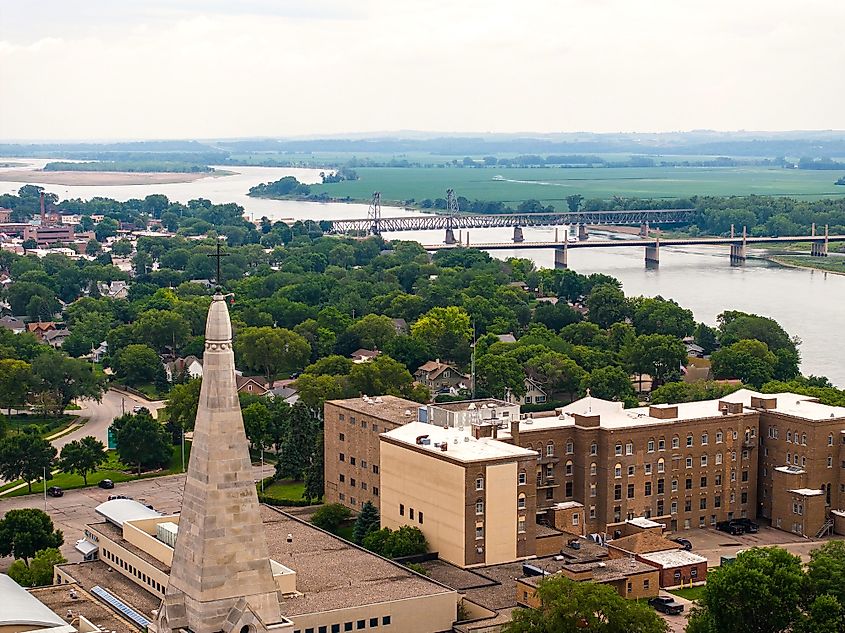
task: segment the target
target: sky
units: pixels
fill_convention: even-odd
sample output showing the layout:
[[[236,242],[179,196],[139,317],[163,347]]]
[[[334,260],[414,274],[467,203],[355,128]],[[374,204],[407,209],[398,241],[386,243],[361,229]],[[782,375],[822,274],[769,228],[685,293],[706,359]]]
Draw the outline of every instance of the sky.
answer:
[[[296,136],[407,130],[442,132],[653,132],[698,129],[741,130],[845,129],[845,36],[845,2],[838,0],[25,0],[0,0],[0,140],[93,140]]]

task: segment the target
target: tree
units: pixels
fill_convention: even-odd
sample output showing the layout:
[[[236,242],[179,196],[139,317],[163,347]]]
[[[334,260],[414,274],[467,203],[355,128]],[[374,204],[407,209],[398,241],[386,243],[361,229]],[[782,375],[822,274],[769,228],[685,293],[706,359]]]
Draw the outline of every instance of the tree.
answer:
[[[60,405],[60,410],[64,410],[71,401],[77,398],[91,398],[99,401],[104,391],[105,380],[101,375],[95,374],[89,364],[82,360],[70,358],[60,353],[51,351],[40,354],[32,361],[32,370],[42,389],[54,392]]]
[[[397,361],[382,353],[372,361],[354,364],[349,374],[349,385],[356,392],[360,394],[381,395],[385,394],[400,395],[411,386],[413,379],[407,368]]]
[[[375,314],[368,314],[351,325],[347,330],[357,336],[362,347],[368,349],[384,349],[390,340],[396,337],[397,333],[393,321],[389,317]]]
[[[581,314],[564,302],[559,302],[554,305],[547,303],[542,303],[535,308],[533,320],[537,322],[542,323],[552,330],[558,331],[564,327],[571,324],[576,323],[581,320]]]
[[[172,458],[172,448],[170,436],[163,426],[151,417],[148,412],[143,411],[135,415],[129,413],[114,420],[113,425],[117,432],[117,452],[123,462],[135,466],[137,474],[141,473],[142,468],[157,468],[167,466]]]
[[[102,250],[100,243],[95,239],[90,239],[87,243],[85,249],[86,254],[93,257],[100,253]]]
[[[29,560],[41,550],[60,547],[64,542],[62,531],[54,528],[53,523],[48,514],[38,508],[10,509],[0,521],[0,556],[12,556],[16,559],[22,559],[28,567]]]
[[[565,198],[565,199],[569,209],[571,213],[576,213],[579,211],[581,204],[583,200],[583,196],[579,194],[573,194]]]
[[[839,540],[833,540],[810,552],[810,560],[807,570],[807,588],[811,596],[820,596],[824,594],[829,594],[835,597],[841,605],[845,608],[845,541]]]
[[[525,393],[525,376],[522,366],[515,358],[508,356],[486,354],[476,360],[476,383],[478,394],[483,397],[506,398],[508,393],[518,397]]]
[[[169,394],[167,404],[165,408],[167,418],[169,422],[176,424],[186,431],[193,429],[196,417],[201,386],[201,379],[193,379],[186,383],[173,386]]]
[[[574,361],[565,355],[557,352],[548,351],[532,358],[525,365],[527,373],[537,380],[552,394],[566,393],[570,401],[574,399],[587,372]]]
[[[779,349],[787,349],[796,352],[796,344],[776,321],[769,318],[737,311],[726,311],[718,316],[721,331],[720,341],[723,346],[727,346],[744,339],[753,339],[763,342],[773,352]]]
[[[0,475],[9,482],[21,478],[28,484],[28,491],[32,493],[32,482],[42,477],[44,472],[50,477],[50,470],[53,464],[57,451],[49,442],[32,433],[20,433],[0,440]]]
[[[606,329],[614,323],[622,321],[629,316],[630,312],[628,301],[620,289],[610,284],[599,284],[592,289],[586,299],[586,303],[588,310],[588,319],[602,328]]]
[[[719,379],[730,378],[739,379],[744,383],[760,388],[764,384],[772,380],[778,358],[770,351],[765,343],[757,340],[745,339],[723,348],[713,353],[711,366],[715,378]]]
[[[378,510],[369,500],[361,506],[361,509],[356,519],[353,531],[353,541],[358,544],[362,544],[366,536],[372,532],[380,529],[380,518]]]
[[[9,568],[8,575],[20,585],[26,587],[31,587],[51,585],[53,581],[55,565],[66,563],[67,561],[56,547],[50,547],[36,552],[28,566],[23,560],[16,560]]]
[[[91,436],[87,436],[79,440],[71,441],[62,448],[58,464],[60,469],[67,473],[75,473],[81,475],[87,487],[87,475],[95,471],[99,465],[108,459],[105,448],[102,442]]]
[[[311,348],[306,339],[293,331],[283,328],[259,327],[243,328],[235,340],[235,349],[245,366],[250,369],[263,372],[269,387],[272,388],[277,374],[288,373],[302,369],[310,358]]]
[[[577,582],[560,575],[553,575],[540,582],[537,590],[541,607],[533,609],[517,609],[513,612],[512,621],[504,626],[503,633],[579,633],[583,631],[594,633],[664,633],[669,630],[667,623],[647,604],[622,598],[612,586],[589,582]]]
[[[351,511],[345,506],[336,502],[335,504],[327,504],[318,509],[312,516],[311,523],[316,526],[329,532],[336,533],[337,529],[351,516]]]
[[[719,347],[718,336],[718,331],[714,328],[710,327],[703,323],[698,323],[693,334],[695,343],[702,347],[704,351],[704,354],[710,355]]]
[[[296,379],[294,385],[298,392],[300,402],[302,402],[319,415],[322,411],[325,400],[343,398],[348,393],[352,393],[347,387],[347,376],[321,375],[315,375],[304,373]]]
[[[680,307],[675,301],[666,300],[661,297],[641,298],[634,300],[633,323],[639,334],[658,334],[671,335],[678,338],[682,338],[693,334],[695,327],[695,323],[692,311]]]
[[[393,338],[388,342],[383,351],[388,355],[403,364],[410,372],[414,372],[423,364],[433,357],[428,344],[418,338],[400,335]]]
[[[365,548],[387,558],[393,559],[426,553],[428,549],[428,544],[420,528],[404,525],[397,530],[385,528],[371,532],[363,538],[362,544]]]
[[[12,407],[23,404],[33,384],[33,378],[30,364],[20,360],[10,359],[1,359],[0,364],[0,407],[6,407],[10,416]]]
[[[658,386],[673,376],[677,376],[687,357],[686,349],[681,340],[672,335],[656,334],[640,335],[625,351],[630,359],[633,369],[640,374],[645,373],[650,374]]]
[[[627,406],[636,404],[636,400],[629,376],[622,368],[613,366],[595,368],[582,381],[581,387],[583,391],[589,390],[591,396],[604,399],[624,402]]]
[[[271,422],[271,414],[266,405],[261,402],[255,402],[242,409],[242,414],[245,432],[251,448],[255,450],[267,446],[268,429]]]
[[[276,466],[276,477],[302,480],[307,468],[310,464],[315,446],[318,426],[309,409],[304,403],[298,402],[288,409],[286,431],[282,446],[281,456]]]
[[[112,254],[119,257],[125,257],[131,254],[133,249],[131,242],[125,239],[122,239],[115,242],[112,246]]]
[[[164,353],[169,347],[174,351],[186,341],[191,332],[189,324],[179,313],[171,310],[148,310],[141,315],[134,327],[136,336],[159,353]]]
[[[141,344],[131,344],[119,351],[113,359],[112,366],[116,376],[120,380],[131,386],[136,386],[149,383],[163,384],[165,377],[162,362],[156,351],[147,345]]]
[[[463,308],[455,306],[433,308],[420,317],[411,327],[412,336],[428,346],[440,357],[445,359],[458,360],[457,355],[460,351],[461,346],[468,346],[472,333],[469,314]]]
[[[766,547],[747,550],[738,554],[735,561],[730,565],[718,567],[709,574],[699,606],[691,612],[688,630],[697,632],[712,631],[719,633],[779,633],[789,630],[798,619],[804,576],[799,558],[778,547]]]
[[[324,495],[324,439],[323,432],[319,432],[316,437],[311,462],[306,469],[305,476],[305,488],[302,496],[310,503],[313,500],[320,500]]]
[[[794,627],[795,633],[842,633],[845,629],[845,612],[839,600],[831,594],[823,594],[816,597]]]
[[[650,395],[650,403],[655,404],[669,404],[717,399],[721,398],[742,388],[743,384],[728,384],[709,381],[690,383],[677,381],[667,383],[653,390]]]

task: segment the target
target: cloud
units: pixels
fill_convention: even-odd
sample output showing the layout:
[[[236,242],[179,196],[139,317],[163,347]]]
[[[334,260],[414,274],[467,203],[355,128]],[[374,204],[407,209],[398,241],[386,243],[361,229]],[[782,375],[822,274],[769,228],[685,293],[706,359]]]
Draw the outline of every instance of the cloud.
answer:
[[[43,21],[26,2],[4,7],[0,20],[10,25],[0,37],[0,85],[10,87],[0,105],[0,138],[172,138],[288,135],[402,129],[453,131],[654,131],[698,128],[733,129],[812,129],[845,127],[841,107],[845,89],[833,70],[845,66],[845,47],[839,29],[845,21],[845,4],[834,1],[720,0],[699,3],[653,0],[415,1],[201,1],[48,2],[57,10]]]

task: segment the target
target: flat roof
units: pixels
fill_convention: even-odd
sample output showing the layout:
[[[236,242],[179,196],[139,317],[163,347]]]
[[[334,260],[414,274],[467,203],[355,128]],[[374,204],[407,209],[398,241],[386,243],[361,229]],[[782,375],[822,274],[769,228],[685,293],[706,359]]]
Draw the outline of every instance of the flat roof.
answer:
[[[355,412],[389,421],[401,425],[417,420],[417,413],[420,403],[389,395],[384,395],[377,398],[370,398],[366,401],[361,398],[352,398],[326,401],[326,403]],[[406,415],[406,411],[410,411],[410,415]]]
[[[663,569],[703,563],[707,563],[708,558],[685,550],[672,550],[670,551],[661,551],[649,553],[639,554],[640,559],[660,565]]]
[[[805,419],[818,421],[832,419],[845,419],[845,407],[832,406],[819,403],[815,397],[786,392],[773,394],[764,394],[746,389],[742,389],[722,398],[722,400],[730,402],[741,402],[745,407],[750,407],[752,397],[778,400],[775,408],[768,410],[791,416]]]
[[[657,573],[657,569],[652,565],[630,558],[622,558],[586,563],[577,563],[564,566],[562,570],[577,574],[590,572],[592,581],[597,582],[611,582],[623,580],[633,575],[652,572]],[[523,583],[535,587],[545,578],[550,576],[529,576],[518,579]]]
[[[76,581],[83,588],[88,591],[94,586],[100,586],[129,606],[151,619],[153,610],[161,608],[161,598],[148,591],[116,570],[112,570],[112,566],[102,559],[90,562],[66,563],[57,567]],[[116,613],[109,608],[104,607],[110,613]],[[66,592],[69,585],[62,585]],[[98,599],[91,597],[94,601],[100,604]],[[136,627],[127,630],[135,631]]]
[[[465,462],[477,462],[510,458],[536,457],[538,452],[489,438],[481,438],[477,439],[473,436],[470,428],[445,428],[432,424],[413,422],[381,434],[382,437],[429,452],[434,456]],[[417,444],[416,439],[421,436],[427,436],[431,443],[426,445]],[[446,443],[449,448],[445,451],[434,444]]]
[[[44,604],[35,596],[22,587],[6,574],[0,574],[0,627],[20,625],[43,627],[49,627],[64,626],[69,624]]]
[[[452,402],[434,403],[430,406],[437,408],[453,411],[464,411],[471,410],[470,405],[475,405],[472,409],[508,407],[520,407],[515,403],[510,403],[503,400],[492,398],[482,398],[484,399],[466,400]]]
[[[77,585],[71,585],[63,584],[31,589],[30,592],[56,612],[65,613],[70,609],[76,615],[81,615],[105,631],[114,631],[118,633],[137,633],[141,630],[135,625]],[[70,596],[71,587],[76,591],[76,599]]]

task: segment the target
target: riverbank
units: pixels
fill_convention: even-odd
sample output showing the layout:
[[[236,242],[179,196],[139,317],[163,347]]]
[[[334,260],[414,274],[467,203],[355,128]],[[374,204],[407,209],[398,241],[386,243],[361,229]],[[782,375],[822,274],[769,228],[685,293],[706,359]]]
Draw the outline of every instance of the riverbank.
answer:
[[[11,182],[73,186],[110,186],[133,185],[155,185],[193,182],[205,178],[216,178],[234,175],[238,172],[219,170],[203,173],[151,172],[99,172],[77,171],[45,171],[37,169],[16,169],[7,171],[0,171],[0,181]]]
[[[761,255],[760,258],[777,264],[789,268],[809,270],[813,271],[817,270],[828,273],[845,276],[845,261],[830,261],[825,258],[815,258],[811,261],[783,255]]]

